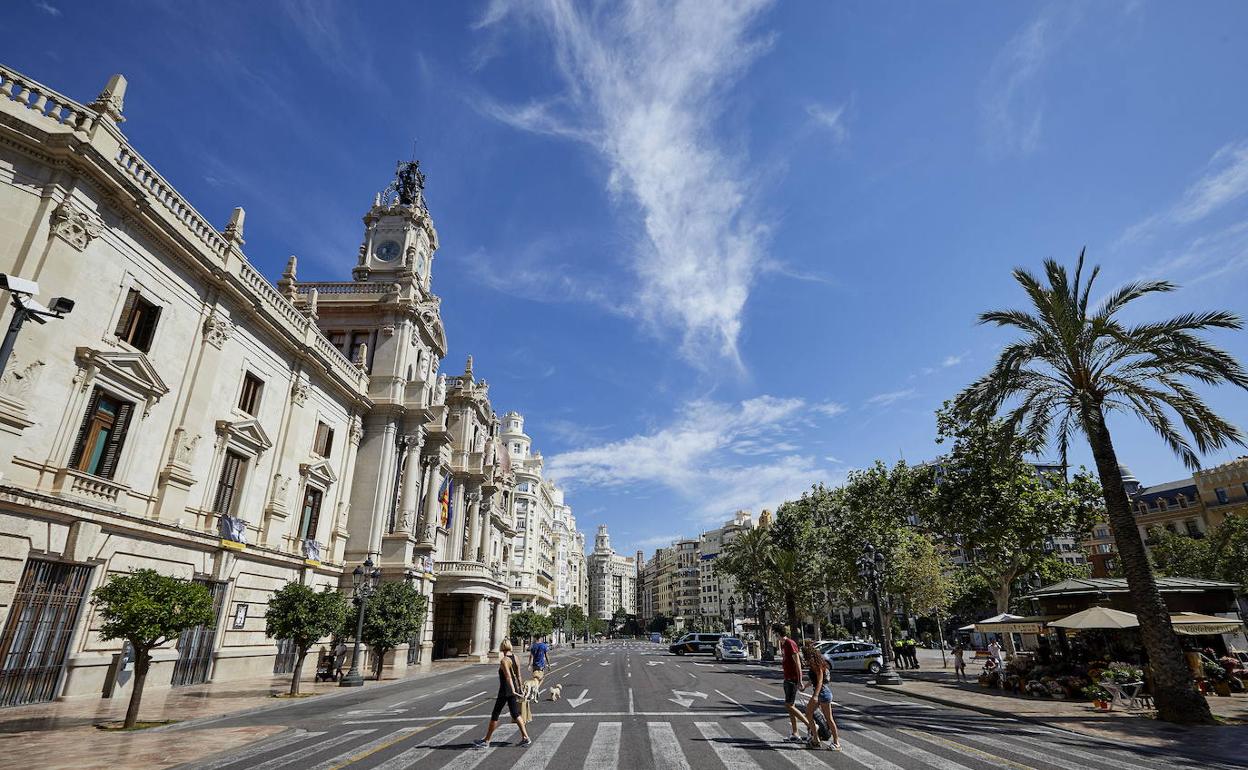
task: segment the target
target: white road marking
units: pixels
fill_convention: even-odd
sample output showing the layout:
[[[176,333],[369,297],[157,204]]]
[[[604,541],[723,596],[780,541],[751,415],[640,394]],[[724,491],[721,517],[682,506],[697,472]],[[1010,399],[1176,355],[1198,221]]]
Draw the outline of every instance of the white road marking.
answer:
[[[885,742],[885,737],[877,733],[870,733],[866,731],[861,731],[854,734],[855,741],[863,739],[906,755],[930,767],[971,769],[964,765],[946,757],[941,756],[899,740],[890,739]]]
[[[770,700],[781,701],[781,703],[784,699],[783,696],[779,696],[772,694],[767,693],[760,690],[755,690],[756,693]]]
[[[680,748],[679,742],[671,725],[664,722],[648,722],[647,726],[653,760],[653,767],[669,770],[690,770],[690,766]]]
[[[634,697],[633,690],[630,685],[628,689],[629,702],[628,711],[630,715],[635,712],[634,705]]]
[[[917,709],[933,709],[934,707],[929,705],[907,702],[903,702],[886,700],[861,693],[850,691],[846,691],[852,696],[866,699],[893,706],[908,706]]]
[[[196,770],[212,770],[229,765],[241,762],[260,754],[266,753],[305,739],[320,737],[325,732],[306,732],[302,730],[295,730],[293,734],[282,736],[273,740],[260,742],[223,757],[219,757],[204,764],[196,765]]]
[[[767,744],[781,756],[796,766],[809,770],[817,768],[822,770],[828,766],[813,757],[804,747],[797,744],[785,743],[782,734],[761,722],[746,722],[742,724],[758,738]]]
[[[622,722],[600,722],[597,727],[583,766],[584,770],[614,770],[618,767],[622,728]]]
[[[1061,743],[1048,741],[1044,752],[1034,751],[1022,745],[1018,745],[979,734],[969,734],[962,736],[972,741],[983,743],[1005,752],[1013,752],[1022,756],[1061,766],[1059,758],[1054,756],[1051,752],[1061,752],[1078,758],[1094,766],[1104,766],[1120,768],[1120,770],[1138,770],[1149,765],[1138,760],[1122,761],[1106,755],[1105,750],[1098,751],[1094,754],[1084,752]],[[1074,767],[1084,767],[1087,765],[1077,765]]]
[[[531,747],[523,749],[523,753],[512,766],[512,770],[538,770],[546,768],[549,763],[573,726],[572,722],[557,722],[549,725],[534,741]]]
[[[583,689],[579,697],[566,699],[568,704],[574,708],[576,708],[593,699],[585,697],[588,693],[588,689]]]
[[[745,749],[735,743],[717,722],[695,722],[696,727],[712,748],[719,759],[728,770],[754,770],[759,767],[748,755]]]
[[[686,708],[687,708],[693,703],[696,698],[704,700],[708,697],[706,693],[698,692],[681,691],[673,689],[672,692],[676,697],[668,699]]]
[[[420,746],[409,749],[373,768],[373,770],[409,770],[418,761],[425,758],[437,747],[448,744],[473,729],[474,725],[456,725],[452,726],[430,739]]]
[[[332,748],[332,745],[327,746],[325,741],[320,741],[292,752],[282,754],[282,755],[258,765],[250,766],[250,770],[270,770],[284,766],[298,767],[302,765],[301,760],[320,751],[324,751],[328,748]],[[333,742],[338,743],[356,736],[371,734],[376,730],[355,730],[333,737]]]
[[[518,728],[513,724],[501,725],[492,737],[490,745],[483,749],[475,749],[467,750],[457,756],[449,763],[443,766],[442,770],[470,770],[478,765],[497,748],[496,743],[507,742],[513,733],[518,733]]]
[[[746,706],[719,690],[715,690],[715,692],[747,713],[754,714],[753,710]]]
[[[356,746],[350,749],[310,767],[306,770],[330,770],[342,764],[351,764],[348,760],[359,754],[371,751],[386,744],[402,739],[421,728],[413,727],[409,728],[403,728],[386,734],[381,737],[363,745]]]
[[[464,706],[487,694],[484,690],[465,699],[446,703],[439,711],[444,711],[459,707]]]

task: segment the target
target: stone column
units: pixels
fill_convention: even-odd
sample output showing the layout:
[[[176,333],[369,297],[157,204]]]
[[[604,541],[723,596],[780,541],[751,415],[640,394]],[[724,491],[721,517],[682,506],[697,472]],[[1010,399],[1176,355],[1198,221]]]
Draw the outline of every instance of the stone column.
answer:
[[[487,564],[491,562],[491,552],[490,548],[492,527],[490,520],[490,513],[492,506],[494,494],[485,495],[478,514],[480,519],[479,528],[479,534],[477,540],[477,547],[482,555],[482,561]]]
[[[467,506],[466,519],[465,524],[468,528],[468,536],[462,557],[466,561],[478,561],[476,550],[480,535],[480,509],[481,493],[478,488],[474,488],[465,495]]]
[[[428,483],[425,489],[424,504],[424,520],[431,534],[436,533],[436,529],[440,524],[440,508],[438,500],[442,482],[442,478],[438,459],[432,459],[429,465],[429,476]],[[431,537],[428,542],[434,542],[437,538]]]
[[[423,470],[420,466],[420,456],[423,443],[423,431],[418,430],[416,433],[408,436],[406,449],[403,459],[404,467],[400,503],[400,511],[396,525],[396,532],[411,533],[416,524],[419,506],[419,487]]]
[[[487,660],[489,652],[488,648],[489,632],[488,628],[490,600],[482,596],[477,601],[474,611],[474,617],[472,630],[470,654],[483,663]]]

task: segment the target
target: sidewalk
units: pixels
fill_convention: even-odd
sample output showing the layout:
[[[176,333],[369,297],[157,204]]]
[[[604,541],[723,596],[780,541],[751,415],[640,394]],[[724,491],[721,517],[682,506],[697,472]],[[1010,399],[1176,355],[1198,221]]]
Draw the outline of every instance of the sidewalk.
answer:
[[[317,693],[302,699],[279,699],[272,696],[289,691],[290,676],[276,676],[262,679],[226,682],[187,687],[146,690],[139,717],[143,721],[179,720],[180,725],[128,732],[98,730],[96,724],[123,720],[129,698],[99,699],[87,698],[0,709],[0,756],[21,756],[25,765],[53,770],[60,768],[155,768],[173,766],[223,750],[238,747],[286,729],[280,724],[227,728],[212,727],[215,718],[278,709],[291,704],[325,700],[327,710],[337,696],[361,693],[360,688],[341,688],[334,682],[302,682],[301,693]],[[474,664],[439,660],[430,671],[378,682],[366,680],[363,690],[371,691],[416,681]]]
[[[1173,749],[1196,750],[1223,761],[1242,763],[1248,755],[1248,694],[1208,698],[1213,713],[1228,723],[1220,726],[1183,727],[1155,720],[1155,711],[1098,711],[1088,702],[1036,698],[978,686],[973,675],[967,683],[956,682],[950,657],[948,669],[942,669],[939,650],[922,650],[919,670],[898,670],[904,681],[903,686],[882,688],[880,690],[995,715],[1026,719],[1111,742],[1125,742],[1161,750]],[[977,674],[981,666],[968,660],[968,674]]]

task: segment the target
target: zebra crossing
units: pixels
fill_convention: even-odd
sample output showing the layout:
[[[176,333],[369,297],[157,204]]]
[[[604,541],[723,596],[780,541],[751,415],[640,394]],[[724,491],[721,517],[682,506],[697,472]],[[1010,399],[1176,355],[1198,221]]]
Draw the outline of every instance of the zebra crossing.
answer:
[[[294,730],[224,756],[188,766],[186,770],[402,770],[413,768],[542,770],[578,766],[593,770],[645,767],[679,770],[710,768],[753,770],[760,768],[907,770],[931,767],[946,770],[981,770],[1003,768],[1014,770],[1084,770],[1088,768],[1119,768],[1129,770],[1215,766],[1121,749],[1042,727],[1003,730],[967,730],[913,727],[885,728],[851,723],[841,724],[841,751],[815,750],[784,741],[787,719],[716,720],[709,714],[707,718],[665,721],[626,718],[618,721],[540,719],[529,726],[533,746],[520,749],[515,725],[500,725],[488,747],[474,750],[470,744],[482,731],[480,719],[447,719],[424,726],[362,728],[336,732]]]

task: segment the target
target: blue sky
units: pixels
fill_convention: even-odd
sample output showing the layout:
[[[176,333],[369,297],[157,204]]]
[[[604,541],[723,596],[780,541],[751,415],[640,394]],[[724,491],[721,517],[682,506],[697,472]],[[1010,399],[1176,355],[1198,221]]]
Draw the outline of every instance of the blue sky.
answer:
[[[433,266],[452,348],[444,368],[454,374],[471,352],[499,410],[520,409],[586,533],[606,522],[618,550],[654,547],[727,518],[740,506],[758,511],[879,458],[921,461],[935,454],[933,410],[986,368],[1006,336],[973,323],[979,310],[1022,303],[1008,270],[1053,256],[1072,262],[1082,245],[1103,268],[1104,287],[1142,276],[1167,276],[1184,288],[1138,306],[1140,318],[1210,307],[1248,313],[1248,58],[1237,31],[1248,23],[1248,5],[1237,2],[954,3],[692,2],[235,3],[14,2],[7,12],[6,64],[72,97],[89,102],[113,71],[129,78],[124,130],[141,152],[220,227],[236,204],[247,208],[247,255],[274,280],[289,254],[299,255],[301,278],[348,277],[361,236],[360,215],[416,143],[442,245]],[[1113,421],[1120,456],[1147,485],[1185,476],[1182,465],[1144,427],[1122,417]],[[1248,428],[1248,394],[1224,389],[1209,394],[1213,406]],[[1248,340],[1243,333],[1218,335],[1217,343],[1248,360]]]

